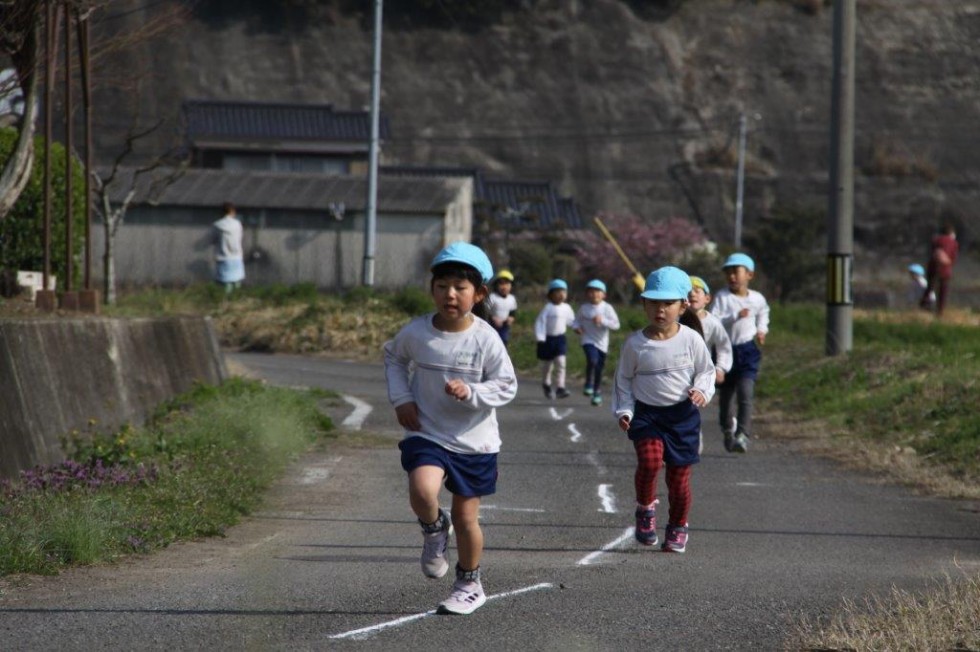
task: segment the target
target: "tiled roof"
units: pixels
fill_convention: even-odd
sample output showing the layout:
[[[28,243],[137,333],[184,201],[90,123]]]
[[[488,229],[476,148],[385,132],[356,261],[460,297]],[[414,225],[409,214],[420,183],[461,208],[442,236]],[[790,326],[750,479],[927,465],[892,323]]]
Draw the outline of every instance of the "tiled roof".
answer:
[[[325,210],[332,204],[343,203],[347,210],[364,211],[366,206],[367,179],[363,177],[337,176],[311,174],[191,168],[184,171],[167,186],[158,182],[174,171],[162,169],[140,176],[134,203],[172,206],[219,207],[228,200],[240,207],[295,210]],[[420,179],[381,177],[378,183],[377,207],[379,211],[390,213],[443,213],[448,204],[456,200],[460,188],[467,182],[463,179],[437,178]],[[135,169],[121,169],[111,193],[111,202],[122,202],[129,187]],[[154,188],[154,179],[159,189]]]
[[[319,105],[249,102],[232,102],[205,100],[188,100],[183,105],[188,139],[192,142],[233,140],[321,141],[340,141],[367,142],[370,136],[370,113],[366,111],[335,111],[332,105]],[[387,118],[382,114],[379,120],[379,137],[383,140],[388,138],[390,130]]]
[[[474,179],[474,199],[477,206],[474,217],[481,219],[492,216],[501,224],[516,228],[583,228],[581,215],[573,199],[559,197],[550,182],[529,182],[498,180],[488,181],[484,179],[481,171],[476,168],[433,166],[384,166],[380,168],[380,175],[387,176],[426,178],[430,176],[451,177],[470,177]]]

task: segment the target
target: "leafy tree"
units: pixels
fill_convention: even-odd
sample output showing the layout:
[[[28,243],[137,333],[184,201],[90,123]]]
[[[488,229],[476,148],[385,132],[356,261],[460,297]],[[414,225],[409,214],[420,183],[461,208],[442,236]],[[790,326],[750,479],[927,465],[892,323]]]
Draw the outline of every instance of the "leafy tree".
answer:
[[[29,180],[9,213],[0,223],[0,268],[6,271],[29,270],[43,271],[43,262],[44,150],[43,138],[37,136],[34,145],[36,156]],[[50,256],[52,274],[56,276],[61,287],[66,273],[65,238],[65,151],[62,145],[54,142],[51,147],[52,166],[51,227]],[[85,217],[84,168],[72,158],[72,212],[73,218],[72,267],[73,279],[79,279],[79,267],[84,238]],[[15,128],[0,129],[0,162],[6,162],[14,152],[19,135]]]
[[[754,220],[756,227],[746,234],[745,241],[748,251],[756,261],[757,269],[756,277],[770,298],[779,302],[811,300],[820,300],[826,279],[825,237],[826,213],[818,209],[784,205],[776,205],[769,215]]]

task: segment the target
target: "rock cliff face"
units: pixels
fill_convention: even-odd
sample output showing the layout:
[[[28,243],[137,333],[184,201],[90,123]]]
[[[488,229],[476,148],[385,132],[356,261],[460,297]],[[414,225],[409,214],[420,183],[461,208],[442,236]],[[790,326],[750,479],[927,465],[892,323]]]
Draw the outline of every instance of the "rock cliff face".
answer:
[[[684,215],[701,221],[715,241],[730,242],[733,231],[738,116],[748,118],[745,229],[777,203],[824,208],[827,204],[832,32],[831,7],[806,12],[797,2],[716,0],[676,3],[678,9],[650,19],[633,10],[644,3],[621,0],[540,0],[474,33],[458,29],[387,29],[383,43],[383,109],[390,118],[394,136],[382,153],[387,162],[481,167],[491,176],[554,180],[580,203],[586,215],[598,210],[629,211],[653,218]],[[861,0],[858,4],[855,214],[858,276],[874,277],[882,258],[922,260],[928,237],[945,217],[958,220],[963,244],[970,244],[979,195],[980,5],[978,1]],[[288,29],[230,17],[218,23],[202,14],[168,36],[166,48],[150,43],[129,59],[150,61],[155,75],[142,104],[161,117],[176,116],[182,99],[194,98],[331,103],[342,109],[368,106],[371,52],[370,18],[334,10],[323,22]],[[102,117],[101,151],[109,153],[130,118],[122,111]],[[123,100],[106,90],[101,106],[125,106]]]

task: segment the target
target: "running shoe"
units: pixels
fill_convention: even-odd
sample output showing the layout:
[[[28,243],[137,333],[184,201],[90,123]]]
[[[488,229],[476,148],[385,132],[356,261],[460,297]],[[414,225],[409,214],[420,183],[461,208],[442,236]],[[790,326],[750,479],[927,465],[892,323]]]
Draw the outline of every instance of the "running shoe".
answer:
[[[583,394],[586,396],[592,396],[594,392],[593,393],[593,388],[589,386],[585,386],[583,390]]]
[[[438,613],[445,614],[468,615],[484,604],[487,599],[480,580],[463,580],[457,579],[454,583],[451,595],[438,606]]]
[[[603,400],[601,395],[597,393],[592,396],[591,403],[594,406],[599,406],[602,404]]]
[[[555,394],[556,398],[561,399],[566,398],[570,396],[570,392],[569,392],[563,387],[558,387]]]
[[[665,539],[661,549],[666,552],[684,553],[686,549],[686,545],[688,538],[688,526],[675,526],[668,524],[666,528]]]
[[[430,578],[441,578],[447,573],[449,566],[448,544],[450,536],[454,533],[450,515],[447,510],[440,508],[440,518],[432,525],[423,525],[423,548],[420,560],[423,573]]]
[[[656,531],[656,518],[655,509],[658,502],[655,500],[653,505],[648,508],[637,507],[635,511],[635,537],[638,542],[644,545],[652,546],[658,544],[658,539]]]
[[[749,446],[749,440],[747,436],[743,433],[739,433],[734,439],[731,450],[733,452],[740,453],[746,453]]]
[[[546,384],[542,384],[542,386],[544,393],[545,397],[549,399],[553,399],[554,397],[552,393],[552,389],[550,385]]]
[[[737,418],[732,417],[732,422],[731,429],[726,429],[724,432],[724,445],[727,452],[735,452],[734,447],[736,439],[737,423]]]

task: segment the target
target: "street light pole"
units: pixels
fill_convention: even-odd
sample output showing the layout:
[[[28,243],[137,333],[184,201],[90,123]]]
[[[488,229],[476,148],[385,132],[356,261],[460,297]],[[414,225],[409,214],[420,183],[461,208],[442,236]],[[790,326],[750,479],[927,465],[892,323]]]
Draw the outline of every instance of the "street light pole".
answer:
[[[747,122],[745,114],[741,113],[739,121],[739,138],[737,168],[737,188],[735,221],[734,242],[735,249],[741,249],[742,237],[743,210],[744,190],[744,165],[746,141]]]
[[[374,285],[376,238],[378,168],[381,55],[382,18],[383,0],[374,0],[374,29],[371,97],[369,163],[365,226],[365,243],[362,276],[362,285],[370,287]]]
[[[853,303],[851,289],[853,254],[853,197],[854,189],[853,168],[855,61],[855,32],[856,0],[839,0],[834,3],[833,26],[833,74],[831,120],[831,159],[828,222],[826,354],[833,355],[849,352],[853,345]]]

